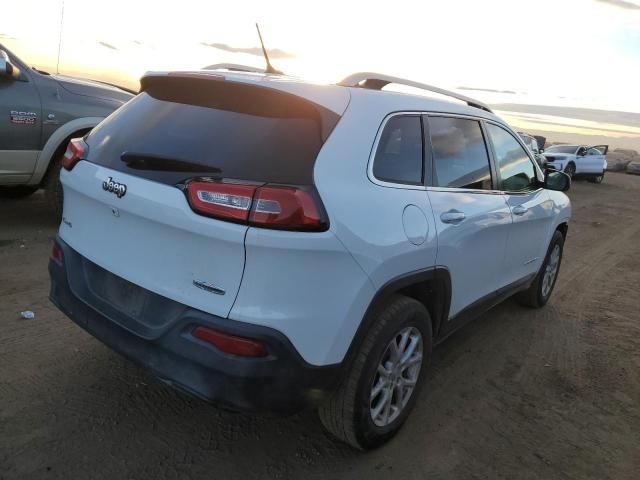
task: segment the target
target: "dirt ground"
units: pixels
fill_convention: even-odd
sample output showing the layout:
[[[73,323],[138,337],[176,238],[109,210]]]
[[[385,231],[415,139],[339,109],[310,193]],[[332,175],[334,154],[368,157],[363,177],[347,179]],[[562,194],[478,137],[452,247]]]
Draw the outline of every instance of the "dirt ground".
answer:
[[[436,350],[424,390],[412,415],[396,439],[379,450],[362,454],[325,435],[314,411],[287,418],[265,418],[225,412],[171,390],[102,345],[63,316],[49,302],[47,265],[51,237],[57,228],[49,219],[41,192],[23,201],[0,201],[0,479],[179,479],[213,478],[236,479],[270,478],[531,479],[640,479],[640,177],[611,173],[600,186],[577,181],[569,193],[575,209],[559,279],[550,303],[540,311],[523,309],[510,299],[458,332]],[[20,310],[35,310],[35,320],[20,319]]]

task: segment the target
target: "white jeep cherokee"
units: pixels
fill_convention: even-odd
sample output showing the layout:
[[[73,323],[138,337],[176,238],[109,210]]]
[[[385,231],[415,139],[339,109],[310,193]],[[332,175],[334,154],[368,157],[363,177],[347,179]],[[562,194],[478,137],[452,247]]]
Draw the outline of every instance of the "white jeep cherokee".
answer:
[[[330,432],[351,445],[364,449],[378,446],[396,433],[414,407],[433,346],[467,321],[515,293],[524,305],[541,308],[548,300],[556,280],[571,210],[564,192],[571,182],[563,172],[549,171],[545,177],[516,133],[480,102],[430,86],[374,74],[356,74],[335,85],[317,85],[278,75],[226,71],[150,73],[143,77],[141,93],[83,138],[71,141],[60,178],[64,187],[63,218],[49,264],[52,301],[79,326],[172,386],[219,405],[238,410],[292,412],[308,405],[319,407],[321,421]],[[400,83],[457,97],[452,101],[380,90],[389,83]]]

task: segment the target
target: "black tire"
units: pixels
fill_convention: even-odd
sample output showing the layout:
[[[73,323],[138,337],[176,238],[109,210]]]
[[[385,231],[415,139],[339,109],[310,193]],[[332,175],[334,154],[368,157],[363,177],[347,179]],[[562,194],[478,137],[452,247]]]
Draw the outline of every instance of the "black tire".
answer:
[[[0,186],[0,198],[8,198],[15,199],[27,197],[37,191],[40,188],[37,186],[16,186],[12,187],[6,186]]]
[[[570,178],[573,179],[575,175],[576,169],[576,167],[574,163],[572,162],[570,162],[565,168],[564,172],[569,175]]]
[[[547,303],[554,289],[561,264],[563,251],[564,237],[562,233],[556,230],[553,235],[544,261],[539,271],[534,280],[528,289],[517,294],[515,299],[522,305],[533,308],[541,308]],[[550,289],[545,296],[543,290],[543,284],[546,268],[549,264],[552,253],[557,244],[559,247],[559,258],[557,266],[557,270]]]
[[[603,172],[602,174],[594,177],[590,177],[588,180],[589,182],[599,184],[603,181],[605,173]]]
[[[63,205],[63,189],[59,178],[62,165],[62,160],[61,156],[58,156],[53,159],[45,178],[43,182],[43,187],[45,191],[45,198],[48,204],[53,211],[58,224],[61,221]]]
[[[340,387],[319,410],[320,420],[327,430],[337,438],[354,447],[363,450],[375,448],[390,440],[398,431],[415,405],[429,360],[432,348],[432,331],[429,313],[423,304],[409,297],[396,295],[374,313],[374,320],[352,363],[348,372]],[[422,339],[422,358],[418,375],[413,392],[396,418],[385,426],[379,426],[374,423],[371,413],[371,392],[378,368],[391,341],[399,336],[400,332],[407,327],[414,327],[420,332]],[[392,386],[389,391],[395,391]]]

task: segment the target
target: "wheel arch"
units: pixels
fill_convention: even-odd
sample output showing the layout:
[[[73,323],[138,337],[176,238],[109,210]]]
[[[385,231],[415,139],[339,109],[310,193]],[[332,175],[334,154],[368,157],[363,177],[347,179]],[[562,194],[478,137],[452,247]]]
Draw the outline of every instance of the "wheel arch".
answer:
[[[376,312],[383,307],[392,295],[397,294],[412,298],[423,304],[427,309],[431,318],[433,338],[435,343],[442,326],[448,317],[451,298],[451,282],[449,270],[445,267],[431,267],[401,275],[390,280],[377,291],[369,305],[345,356],[345,360],[349,362],[355,357],[363,340],[375,319]]]
[[[66,123],[57,129],[48,139],[38,156],[35,169],[29,184],[34,185],[40,184],[49,170],[50,163],[56,156],[60,149],[66,148],[66,144],[70,138],[83,134],[90,130],[105,118],[99,117],[85,117],[78,118]]]

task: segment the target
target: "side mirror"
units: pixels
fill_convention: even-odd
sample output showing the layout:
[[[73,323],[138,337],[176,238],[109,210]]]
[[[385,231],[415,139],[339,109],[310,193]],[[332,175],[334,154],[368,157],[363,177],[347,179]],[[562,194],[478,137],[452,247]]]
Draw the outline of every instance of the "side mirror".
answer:
[[[551,190],[564,192],[570,189],[571,183],[571,178],[566,173],[555,170],[547,169],[545,171],[544,188]]]
[[[6,52],[0,49],[0,78],[19,78],[20,73],[19,69],[11,63],[8,56]]]

